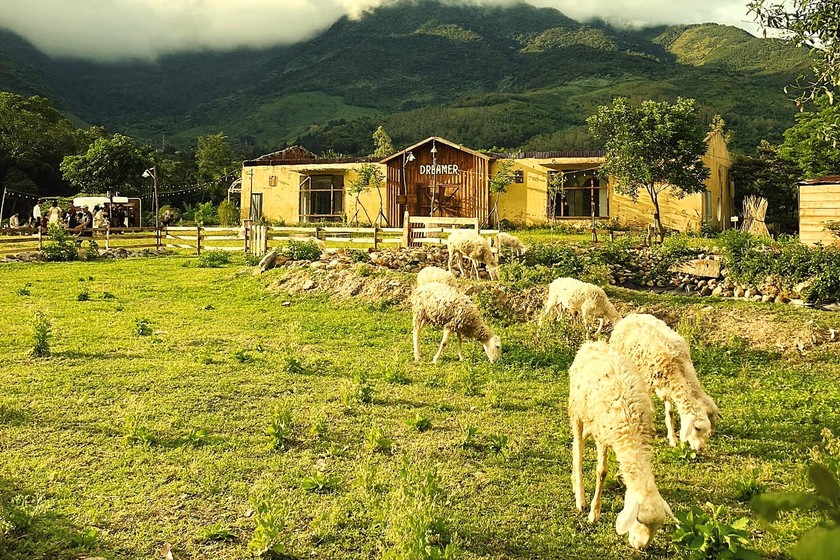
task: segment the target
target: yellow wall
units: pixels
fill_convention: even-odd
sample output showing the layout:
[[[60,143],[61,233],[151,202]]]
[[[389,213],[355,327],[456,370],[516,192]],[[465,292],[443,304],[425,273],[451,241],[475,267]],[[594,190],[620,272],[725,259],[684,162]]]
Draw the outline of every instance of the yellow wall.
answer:
[[[840,239],[833,232],[825,230],[825,222],[840,220],[840,184],[800,185],[799,215],[800,225],[800,240],[804,243],[813,244],[822,243],[826,245],[840,243]]]
[[[344,179],[344,212],[347,219],[351,219],[355,211],[354,206],[355,197],[347,194],[350,185],[358,176],[356,170],[363,164],[357,163],[342,164],[269,165],[242,167],[241,217],[246,220],[250,214],[251,193],[263,193],[263,218],[272,221],[283,221],[288,224],[298,223],[300,218],[300,182],[306,175],[342,175]],[[359,198],[372,220],[376,218],[379,208],[377,189],[371,188]],[[379,187],[383,197],[383,204],[387,203],[385,181]],[[368,221],[360,208],[360,222],[364,223]],[[379,165],[384,177],[386,166]]]

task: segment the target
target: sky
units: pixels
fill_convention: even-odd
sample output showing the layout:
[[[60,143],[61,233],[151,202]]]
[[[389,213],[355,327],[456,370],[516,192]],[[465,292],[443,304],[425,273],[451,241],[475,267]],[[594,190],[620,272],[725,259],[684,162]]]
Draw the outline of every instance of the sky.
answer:
[[[265,47],[305,40],[323,30],[344,14],[358,18],[364,11],[394,0],[2,0],[0,26],[21,35],[47,54],[101,60],[115,60],[127,58],[152,59],[169,53],[210,49],[226,50],[238,47]],[[746,14],[746,0],[526,0],[535,6],[556,8],[580,22],[597,16],[617,25],[642,25],[714,22],[738,26],[756,34],[751,17]],[[510,4],[515,0],[444,0],[454,2],[492,5]]]

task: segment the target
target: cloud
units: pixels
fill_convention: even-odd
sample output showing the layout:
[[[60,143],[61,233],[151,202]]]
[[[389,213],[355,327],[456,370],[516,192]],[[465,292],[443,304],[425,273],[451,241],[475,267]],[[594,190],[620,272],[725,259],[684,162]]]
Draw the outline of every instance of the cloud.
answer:
[[[153,59],[171,52],[206,50],[225,50],[240,47],[263,47],[296,42],[310,37],[326,28],[342,15],[359,17],[367,10],[394,0],[75,0],[71,2],[64,0],[3,0],[4,7],[0,14],[0,25],[21,35],[50,55],[109,60],[128,58]],[[660,23],[694,23],[710,21],[745,26],[744,0],[708,0],[701,2],[681,0],[529,0],[533,5],[556,8],[581,21],[598,17],[619,25],[646,25]],[[449,0],[481,4],[509,4],[515,0]]]

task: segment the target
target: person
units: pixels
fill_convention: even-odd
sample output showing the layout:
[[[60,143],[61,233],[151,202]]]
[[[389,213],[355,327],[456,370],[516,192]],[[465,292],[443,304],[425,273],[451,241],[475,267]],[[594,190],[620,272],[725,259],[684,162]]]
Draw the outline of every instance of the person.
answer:
[[[20,228],[19,215],[18,213],[15,213],[10,217],[9,222],[9,227],[13,229],[17,229]]]
[[[105,228],[105,218],[104,209],[97,205],[94,206],[93,221],[93,227],[98,229],[99,228]]]
[[[32,217],[35,219],[36,223],[40,224],[42,215],[41,209],[40,205],[42,201],[38,200],[34,206],[32,210]]]
[[[47,214],[47,221],[48,225],[58,225],[60,222],[63,215],[63,211],[59,208],[56,200],[53,200],[50,208]]]
[[[92,233],[91,228],[92,228],[93,216],[89,209],[88,205],[82,205],[82,211],[80,221],[78,228],[81,230],[80,236],[88,237],[92,237]]]
[[[75,230],[78,228],[79,224],[77,207],[76,207],[71,203],[68,210],[67,215],[67,219],[66,226],[68,229]]]

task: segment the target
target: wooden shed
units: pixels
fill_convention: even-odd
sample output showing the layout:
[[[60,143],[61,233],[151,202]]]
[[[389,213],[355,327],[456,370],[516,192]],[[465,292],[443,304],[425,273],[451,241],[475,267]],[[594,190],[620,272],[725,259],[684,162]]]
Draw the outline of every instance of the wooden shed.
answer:
[[[476,217],[483,221],[489,215],[489,177],[491,157],[438,137],[431,137],[381,161],[387,168],[387,220],[393,226],[402,227],[404,211],[413,216]]]
[[[827,245],[837,243],[840,239],[836,233],[826,229],[826,222],[835,221],[840,221],[840,175],[815,178],[801,182],[799,186],[799,223],[800,239],[803,243],[812,244],[821,243]]]

